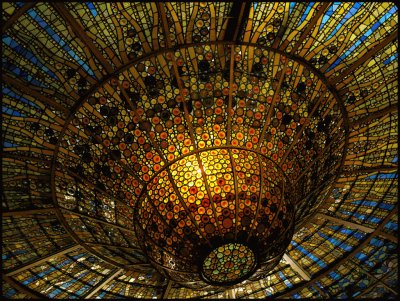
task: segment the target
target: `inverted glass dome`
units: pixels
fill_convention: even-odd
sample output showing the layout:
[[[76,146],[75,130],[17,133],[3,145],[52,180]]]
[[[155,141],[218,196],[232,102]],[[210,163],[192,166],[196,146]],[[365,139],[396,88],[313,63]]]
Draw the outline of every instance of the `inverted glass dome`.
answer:
[[[393,2],[146,2],[2,2],[2,297],[23,299],[122,298],[344,298],[397,298],[398,202],[398,7]]]
[[[162,273],[180,283],[195,281],[200,288],[207,283],[218,286],[235,284],[251,277],[256,270],[267,272],[278,264],[293,235],[295,220],[292,193],[283,173],[272,161],[254,152],[232,148],[219,148],[186,156],[167,166],[154,176],[143,190],[135,212],[137,219],[136,229],[139,240],[149,258]]]
[[[293,236],[293,228],[314,212],[318,205],[313,197],[312,191],[327,189],[332,183],[339,168],[346,143],[346,123],[342,113],[343,105],[334,93],[326,87],[320,73],[313,67],[266,48],[219,43],[202,45],[163,52],[126,67],[91,93],[71,121],[82,129],[83,133],[66,132],[60,143],[68,152],[60,152],[57,158],[59,171],[69,171],[87,184],[76,185],[61,173],[56,176],[56,184],[61,193],[57,201],[61,209],[91,211],[93,202],[98,206],[117,206],[104,192],[111,189],[118,193],[118,203],[124,203],[134,210],[132,219],[128,210],[119,213],[137,232],[128,238],[136,245],[136,240],[149,258],[156,266],[165,267],[164,272],[175,281],[183,283],[197,281],[200,287],[205,285],[200,278],[201,264],[187,257],[202,257],[201,251],[208,252],[222,243],[251,243],[259,264],[270,262],[262,269],[266,271],[278,263]],[[68,211],[62,211],[71,231],[76,232]],[[106,253],[99,255],[112,261],[124,261]],[[166,62],[170,69],[160,69],[158,65]],[[315,160],[313,169],[306,163],[310,160]],[[89,187],[101,192],[98,198]],[[176,67],[180,78],[177,82]],[[196,270],[197,276],[189,275]],[[90,140],[80,138],[82,134]]]

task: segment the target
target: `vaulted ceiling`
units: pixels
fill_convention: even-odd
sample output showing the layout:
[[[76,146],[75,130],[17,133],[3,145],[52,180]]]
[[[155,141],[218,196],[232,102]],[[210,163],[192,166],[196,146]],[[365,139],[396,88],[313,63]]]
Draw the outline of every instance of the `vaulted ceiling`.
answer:
[[[337,298],[396,297],[398,293],[398,217],[397,177],[398,159],[398,7],[390,2],[211,2],[113,3],[89,2],[13,3],[2,2],[2,296],[10,298],[194,298],[263,298],[267,296],[283,298]],[[248,231],[264,233],[265,227],[257,213],[275,211],[262,188],[267,183],[279,187],[282,180],[271,171],[275,167],[292,191],[295,221],[294,235],[281,260],[273,269],[230,287],[220,287],[192,280],[183,270],[174,275],[176,249],[192,238],[196,231],[210,242],[216,229],[221,233]],[[229,199],[230,191],[236,200],[230,213],[216,196]],[[173,231],[152,224],[147,220],[156,216]],[[150,251],[160,247],[168,256],[157,259]],[[240,206],[252,219],[235,214]],[[152,240],[152,248],[144,248],[142,240]],[[213,223],[204,217],[204,211],[215,217]],[[178,198],[174,206],[162,200]],[[197,184],[189,178],[198,171]],[[181,205],[186,198],[192,206]],[[207,194],[209,203],[200,201]]]

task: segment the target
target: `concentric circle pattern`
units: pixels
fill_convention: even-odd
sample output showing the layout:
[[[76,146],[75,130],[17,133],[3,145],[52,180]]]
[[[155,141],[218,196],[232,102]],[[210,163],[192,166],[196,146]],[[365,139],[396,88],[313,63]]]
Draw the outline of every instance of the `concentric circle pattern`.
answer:
[[[204,260],[202,267],[202,274],[206,281],[210,281],[212,283],[217,283],[223,285],[227,283],[234,283],[246,278],[253,271],[256,264],[256,257],[252,250],[244,245],[236,243],[230,243],[221,246],[213,250]]]
[[[128,298],[335,298],[397,298],[398,200],[398,6],[393,2],[148,2],[2,2],[2,297],[23,299]]]

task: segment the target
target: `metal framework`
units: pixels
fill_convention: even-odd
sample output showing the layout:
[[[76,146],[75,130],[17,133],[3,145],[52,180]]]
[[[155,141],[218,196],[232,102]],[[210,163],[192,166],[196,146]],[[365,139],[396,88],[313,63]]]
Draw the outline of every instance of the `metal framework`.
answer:
[[[13,278],[9,276],[7,276],[3,274],[2,277],[3,281],[7,282],[11,287],[33,299],[37,299],[42,300],[44,297],[45,296],[33,290],[28,287],[23,285],[19,282]]]
[[[34,2],[30,2],[25,4],[16,11],[2,26],[1,29],[2,34],[6,32],[13,24],[16,21],[28,10],[34,7],[37,4]]]
[[[301,285],[297,285],[288,291],[287,291],[282,294],[277,294],[277,297],[289,297],[296,292],[300,290],[305,286],[308,286],[313,284],[326,275],[330,272],[337,268],[341,264],[352,258],[356,254],[362,250],[373,238],[381,234],[381,231],[392,217],[393,215],[397,213],[398,208],[396,206],[385,218],[374,231],[367,236],[354,250],[349,253],[345,254],[342,258],[336,261],[328,268],[323,270],[312,278],[308,283],[301,283]]]
[[[378,285],[382,285],[386,279],[390,277],[391,275],[392,274],[388,273],[385,275],[376,282],[366,289],[359,295],[357,297],[361,299],[362,299],[362,297],[371,291]],[[398,296],[398,292],[394,292],[396,296],[397,294]],[[393,290],[389,290],[392,291],[393,293]]]
[[[298,262],[294,260],[291,256],[286,253],[285,253],[283,257],[283,259],[287,262],[288,262],[292,269],[300,275],[304,280],[308,281],[311,279],[311,275],[300,266]]]
[[[55,208],[41,208],[39,209],[33,209],[23,210],[7,211],[3,211],[2,214],[3,217],[25,216],[29,216],[37,214],[49,213],[54,212]]]
[[[64,3],[52,3],[54,8],[64,19],[72,28],[75,33],[85,44],[91,51],[95,57],[99,60],[105,69],[109,74],[113,73],[113,68],[106,58],[103,56],[92,40],[85,32],[83,28],[69,12],[65,7]]]
[[[103,278],[103,280],[98,284],[86,293],[83,297],[85,299],[90,299],[98,292],[108,284],[112,280],[123,272],[123,269],[116,269],[118,270],[114,270],[108,277]]]
[[[364,63],[370,59],[389,44],[390,43],[392,42],[397,38],[398,34],[398,30],[396,29],[391,33],[382,41],[377,42],[373,44],[372,44],[365,54],[361,55],[359,59],[358,60],[354,62],[343,71],[340,72],[340,75],[330,80],[332,84],[337,85],[345,78]]]
[[[314,28],[314,27],[318,21],[325,12],[330,5],[327,1],[326,3],[320,4],[319,10],[317,11],[310,21],[308,26],[307,27],[302,33],[298,40],[294,46],[291,51],[291,54],[294,54],[298,49],[301,44]],[[281,47],[283,46],[283,44],[280,48],[281,49],[285,49]]]
[[[235,289],[228,289],[227,291],[227,295],[228,299],[236,299],[236,293]]]
[[[358,230],[362,231],[366,233],[371,233],[375,230],[374,229],[369,227],[354,223],[337,218],[336,217],[320,213],[315,214],[315,218],[324,220],[328,220],[334,223],[343,225],[352,229]]]
[[[251,2],[234,2],[231,9],[230,13],[228,17],[228,22],[226,30],[224,35],[223,40],[228,41],[237,41],[240,33],[243,29],[249,13]]]
[[[28,269],[39,265],[52,259],[65,254],[81,248],[81,246],[79,245],[74,245],[57,251],[49,254],[43,257],[36,259],[35,260],[18,267],[18,268],[7,271],[4,274],[9,277],[15,275]]]
[[[39,99],[43,103],[47,104],[56,109],[62,111],[60,112],[68,113],[69,111],[67,108],[50,98],[36,91],[30,87],[30,86],[23,83],[21,81],[11,77],[8,75],[3,73],[2,78],[3,82],[6,82],[17,88],[21,91],[22,91]]]
[[[383,173],[388,172],[392,172],[397,170],[398,166],[396,165],[391,165],[393,166],[387,165],[379,165],[375,166],[369,167],[355,169],[351,170],[344,170],[343,173],[344,175],[363,174],[369,174],[377,172],[381,172]]]
[[[388,290],[392,292],[394,295],[398,295],[398,292],[389,286],[385,284],[383,280],[376,277],[372,274],[366,270],[361,266],[357,265],[354,261],[350,259],[350,263],[351,262],[357,267],[355,268],[361,271],[361,273],[362,273],[368,276],[373,279],[378,283],[379,283],[383,286]]]
[[[319,219],[328,220],[337,224],[340,224],[350,228],[353,229],[362,231],[366,233],[371,233],[375,231],[375,229],[365,226],[351,222],[332,216],[321,213],[316,213],[315,218]],[[397,242],[398,240],[399,239],[395,236],[380,230],[377,234],[393,242]]]
[[[43,104],[59,111],[67,116],[63,128],[58,137],[58,142],[68,129],[68,125],[85,100],[99,87],[106,81],[126,70],[141,60],[165,52],[173,52],[180,47],[199,46],[207,44],[219,46],[234,41],[239,45],[256,46],[256,43],[244,43],[239,41],[239,35],[245,26],[252,3],[234,3],[227,20],[226,31],[221,40],[209,43],[195,43],[188,45],[180,45],[173,47],[169,34],[168,21],[164,3],[158,3],[162,28],[167,40],[167,49],[158,49],[126,64],[122,64],[116,56],[111,59],[115,66],[111,65],[110,61],[81,24],[69,11],[64,3],[53,3],[52,6],[63,19],[69,28],[104,68],[103,72],[104,77],[92,86],[84,95],[76,97],[76,102],[70,109],[38,90],[32,85],[27,85],[21,80],[6,74],[2,74],[2,80],[8,84],[24,93],[38,99]],[[17,281],[13,276],[55,258],[78,249],[82,248],[107,261],[117,267],[112,272],[84,295],[85,298],[91,298],[125,270],[119,263],[107,258],[94,251],[92,247],[112,247],[130,250],[142,250],[134,247],[125,247],[94,242],[83,242],[77,234],[73,232],[63,217],[63,212],[78,216],[84,220],[90,220],[106,226],[114,227],[128,233],[135,234],[135,230],[77,212],[57,207],[8,211],[2,212],[2,217],[27,217],[38,214],[55,212],[58,219],[77,244],[56,251],[50,254],[21,265],[15,269],[3,271],[3,280],[19,291],[34,299],[39,299],[45,297]],[[381,41],[377,41],[369,46],[363,55],[346,67],[340,70],[340,74],[326,78],[322,72],[296,55],[297,51],[306,40],[318,22],[331,4],[325,3],[320,5],[306,28],[302,30],[290,54],[286,54],[284,50],[287,44],[283,43],[279,46],[279,38],[274,42],[274,46],[263,48],[275,51],[303,64],[321,78],[333,92],[340,105],[344,106],[339,95],[343,95],[344,91],[342,80],[354,72],[388,45],[397,39],[398,29],[394,30]],[[349,260],[375,237],[380,236],[398,244],[398,236],[384,232],[384,226],[397,211],[397,207],[389,213],[376,229],[348,221],[332,216],[320,213],[315,214],[315,218],[327,220],[346,227],[368,233],[365,239],[352,251],[321,272],[312,276],[299,265],[289,254],[285,254],[284,258],[296,273],[300,275],[306,281],[276,296],[281,297],[289,297],[295,292],[306,286],[312,286],[324,297],[330,297],[316,285],[317,281],[341,264]],[[377,119],[397,112],[397,101],[382,109],[378,109],[352,122],[344,115],[344,126],[353,129]],[[343,175],[368,174],[378,172],[393,172],[398,168],[397,164],[390,165],[383,163],[367,167],[342,171]],[[37,4],[32,2],[24,4],[10,17],[2,27],[3,34],[22,16]],[[56,157],[60,151],[58,143],[55,147],[46,145],[47,149],[43,149],[43,154],[53,156],[52,169],[52,183],[53,199],[56,200],[54,178],[56,174]],[[197,147],[193,128],[186,103],[184,103],[184,113],[189,129],[192,142],[196,149],[192,152],[196,155],[199,165],[202,165]],[[230,56],[229,85],[229,111],[232,107],[232,86],[234,78],[234,48],[232,43]],[[275,95],[267,115],[267,122],[262,130],[258,146],[262,144],[267,126],[269,124],[279,90],[283,80],[283,73],[278,84],[278,91]],[[361,296],[373,289],[376,285],[381,284],[388,290],[397,295],[399,294],[383,282],[390,274],[378,279],[361,267],[363,273],[378,281],[366,290],[362,292]],[[178,87],[182,97],[182,87],[175,57],[173,63],[173,72],[178,81]],[[305,127],[304,125],[298,133],[290,147],[284,154],[282,164],[301,135]],[[174,282],[169,280],[162,294],[162,299],[168,299]],[[34,158],[5,153],[5,157],[20,160],[43,160]],[[161,147],[150,137],[152,142],[158,153],[162,155]],[[229,141],[232,121],[229,114],[228,119],[228,139]],[[235,290],[226,290],[229,298],[235,298]],[[151,267],[146,263],[133,265],[139,268]],[[309,116],[311,118],[319,105],[319,101],[314,107]],[[311,163],[304,171],[299,178],[315,165]],[[122,169],[132,173],[130,167],[122,164]],[[211,197],[211,189],[204,179],[209,197]],[[216,208],[213,206],[213,215],[217,217]],[[119,200],[106,192],[98,190],[119,201]],[[205,176],[204,168],[201,166],[203,177]],[[258,148],[255,153],[260,153]],[[165,157],[161,156],[166,163]]]
[[[351,128],[355,128],[363,124],[369,123],[371,121],[389,114],[398,111],[398,103],[394,103],[380,110],[371,112],[371,113],[364,117],[362,117],[351,123],[350,126]]]
[[[171,299],[170,298],[169,296],[172,288],[173,282],[172,280],[168,280],[167,284],[165,288],[162,293],[161,298],[161,300],[167,299]]]

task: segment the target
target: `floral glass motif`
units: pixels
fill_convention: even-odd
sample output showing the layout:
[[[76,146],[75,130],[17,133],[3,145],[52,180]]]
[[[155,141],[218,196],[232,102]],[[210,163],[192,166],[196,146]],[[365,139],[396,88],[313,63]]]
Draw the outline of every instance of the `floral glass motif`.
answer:
[[[213,283],[231,283],[239,281],[253,271],[256,263],[256,259],[252,250],[244,245],[237,243],[229,243],[214,249],[204,260],[202,268],[202,274],[206,280],[208,280]]]

